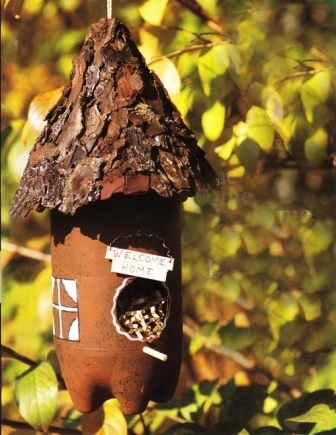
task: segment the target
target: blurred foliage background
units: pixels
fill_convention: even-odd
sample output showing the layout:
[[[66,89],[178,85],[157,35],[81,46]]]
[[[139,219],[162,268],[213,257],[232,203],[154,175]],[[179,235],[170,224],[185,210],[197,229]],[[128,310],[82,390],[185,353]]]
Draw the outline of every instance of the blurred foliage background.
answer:
[[[73,407],[67,392],[62,385],[52,343],[50,291],[49,213],[32,213],[22,222],[11,221],[8,208],[41,125],[41,115],[58,95],[57,89],[67,84],[73,56],[78,54],[90,25],[106,15],[106,3],[101,0],[2,0],[2,109],[1,138],[2,160],[2,276],[3,298],[2,320],[3,366],[3,434],[31,435],[37,431],[72,434],[175,434],[179,433],[250,434],[335,433],[336,347],[336,118],[336,3],[332,0],[224,0],[154,0],[140,1],[113,0],[113,15],[125,23],[150,66],[158,73],[188,125],[192,128],[221,180],[221,190],[208,195],[198,195],[184,203],[183,227],[184,359],[176,396],[167,404],[151,404],[142,416],[123,416],[115,400],[108,401],[100,411],[83,417]]]

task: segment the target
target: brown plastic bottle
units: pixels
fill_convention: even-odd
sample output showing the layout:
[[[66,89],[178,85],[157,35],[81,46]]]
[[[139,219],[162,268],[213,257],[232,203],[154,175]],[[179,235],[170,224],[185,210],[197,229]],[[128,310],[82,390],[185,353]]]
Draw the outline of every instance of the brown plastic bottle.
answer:
[[[173,394],[178,380],[181,361],[182,335],[181,267],[180,246],[180,204],[177,200],[161,198],[155,193],[126,196],[118,193],[106,201],[99,201],[82,207],[72,216],[51,210],[51,215],[54,335],[54,342],[65,382],[75,407],[82,412],[90,412],[98,408],[107,399],[115,397],[119,400],[122,410],[127,414],[141,413],[145,410],[149,401],[163,402],[169,400]],[[118,320],[112,318],[113,302],[117,289],[120,295],[130,282],[146,295],[146,282],[153,289],[153,282],[160,289],[166,289],[169,297],[169,310],[166,314],[165,325],[160,336],[149,343],[131,337],[117,325]],[[168,272],[165,283],[111,272],[111,260],[105,258],[107,246],[120,243],[124,249],[174,257],[174,269]],[[155,349],[168,358],[165,362],[143,352],[144,346]]]

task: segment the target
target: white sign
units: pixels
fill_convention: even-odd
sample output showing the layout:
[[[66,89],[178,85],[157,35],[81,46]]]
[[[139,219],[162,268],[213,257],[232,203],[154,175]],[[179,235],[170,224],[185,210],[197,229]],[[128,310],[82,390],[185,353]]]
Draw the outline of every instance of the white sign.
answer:
[[[168,270],[173,270],[174,263],[174,259],[169,257],[160,256],[142,252],[111,247],[109,246],[107,249],[105,258],[112,260],[112,266],[111,271],[117,273],[165,282]]]

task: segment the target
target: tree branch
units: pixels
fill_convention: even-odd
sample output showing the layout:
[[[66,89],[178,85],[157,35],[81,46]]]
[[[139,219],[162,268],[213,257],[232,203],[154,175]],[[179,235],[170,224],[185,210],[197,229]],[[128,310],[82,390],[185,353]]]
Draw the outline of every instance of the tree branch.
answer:
[[[29,248],[16,245],[15,244],[3,241],[2,244],[3,249],[11,252],[16,253],[22,256],[40,261],[49,262],[51,262],[51,256],[48,254],[43,253],[39,251],[33,250]]]
[[[1,352],[2,356],[15,359],[19,361],[32,367],[36,367],[39,363],[28,358],[16,352],[8,347],[4,345],[1,345]]]
[[[147,61],[147,64],[150,65],[164,58],[170,58],[178,56],[185,53],[214,47],[218,45],[222,45],[227,44],[230,42],[228,41],[218,41],[216,42],[207,43],[203,44],[199,44],[190,46],[187,46],[181,49],[175,51],[155,58],[149,61]]]
[[[12,349],[4,345],[1,345],[1,354],[2,356],[15,359],[21,362],[30,366],[30,367],[34,367],[38,366],[39,362],[34,361],[27,357],[18,353]],[[57,379],[59,383],[59,388],[63,389],[67,389],[63,378],[58,374],[56,374]]]
[[[274,81],[274,83],[277,83],[282,82],[287,80],[296,78],[308,75],[314,75],[323,72],[336,70],[335,69],[334,67],[330,67],[328,68],[314,69],[312,70],[290,73]]]
[[[255,363],[244,356],[240,353],[228,347],[223,344],[215,344],[210,341],[208,337],[205,337],[185,322],[183,324],[183,332],[188,338],[192,339],[196,339],[200,341],[206,349],[208,349],[217,354],[223,356],[230,358],[246,369],[250,370],[255,367]]]
[[[291,398],[295,397],[293,390],[290,386],[278,379],[273,376],[273,374],[260,367],[254,362],[244,357],[241,353],[234,350],[228,347],[223,344],[215,344],[207,337],[205,337],[197,331],[195,327],[188,325],[188,323],[194,324],[192,319],[186,317],[183,323],[183,333],[190,339],[196,339],[202,342],[203,347],[215,353],[220,356],[224,356],[230,358],[247,370],[250,374],[255,375],[261,375],[265,377],[269,382],[275,379],[278,384],[278,388],[287,393]]]
[[[25,429],[32,430],[36,433],[36,430],[26,422],[20,422],[4,418],[1,421],[3,425],[12,427],[16,429]],[[81,435],[82,433],[83,432],[77,429],[63,428],[53,426],[49,426],[48,431],[48,433],[62,434],[67,435]]]
[[[216,17],[211,14],[207,11],[200,5],[194,0],[177,0],[177,1],[188,9],[203,21],[204,23],[217,32],[223,33],[223,29],[221,21]]]

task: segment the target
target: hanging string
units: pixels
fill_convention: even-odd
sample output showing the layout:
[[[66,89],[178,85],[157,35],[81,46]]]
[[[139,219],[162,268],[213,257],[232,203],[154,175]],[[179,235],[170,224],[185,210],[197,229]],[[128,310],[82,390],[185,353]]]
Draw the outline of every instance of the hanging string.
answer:
[[[112,0],[107,0],[107,18],[110,19],[112,18]]]

